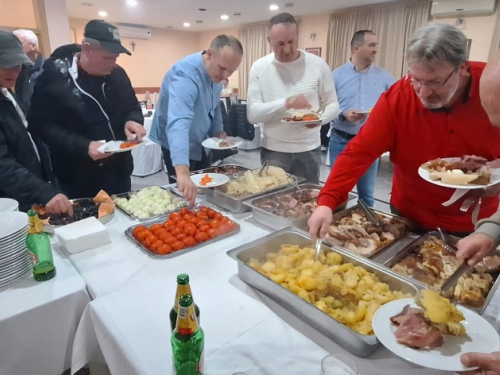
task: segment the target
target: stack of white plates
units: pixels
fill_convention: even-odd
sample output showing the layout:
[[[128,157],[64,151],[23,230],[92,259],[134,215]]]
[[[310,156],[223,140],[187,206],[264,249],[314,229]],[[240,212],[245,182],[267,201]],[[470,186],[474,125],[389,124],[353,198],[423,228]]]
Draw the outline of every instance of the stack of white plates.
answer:
[[[0,285],[6,284],[22,276],[31,270],[31,264],[26,246],[26,239],[28,231],[28,218],[26,213],[18,212],[0,212]]]
[[[19,204],[18,203],[16,200],[8,198],[0,198],[0,212],[11,211],[18,211]]]

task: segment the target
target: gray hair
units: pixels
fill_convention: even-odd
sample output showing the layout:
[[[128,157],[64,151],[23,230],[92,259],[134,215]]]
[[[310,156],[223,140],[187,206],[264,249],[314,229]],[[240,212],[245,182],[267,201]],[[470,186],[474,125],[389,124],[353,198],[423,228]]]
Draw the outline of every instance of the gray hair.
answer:
[[[236,38],[232,36],[226,35],[219,35],[213,39],[210,45],[210,48],[215,51],[218,52],[225,47],[229,47],[236,53],[243,56],[243,47],[240,41]]]
[[[13,33],[16,37],[25,37],[28,42],[33,44],[38,48],[39,45],[38,38],[35,33],[31,30],[25,29],[20,29],[13,31]]]
[[[464,33],[454,26],[445,24],[431,24],[418,29],[413,35],[408,47],[408,62],[417,62],[428,65],[434,62],[441,63],[446,62],[456,68],[463,64],[467,59],[467,38]]]

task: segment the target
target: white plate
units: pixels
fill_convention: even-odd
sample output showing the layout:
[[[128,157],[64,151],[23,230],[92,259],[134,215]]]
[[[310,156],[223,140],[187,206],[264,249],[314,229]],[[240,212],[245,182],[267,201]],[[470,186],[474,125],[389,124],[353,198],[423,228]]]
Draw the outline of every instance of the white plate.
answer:
[[[326,119],[327,118],[322,118],[318,120],[306,121],[290,121],[282,120],[281,123],[283,124],[302,125],[315,125],[323,123]]]
[[[2,239],[24,229],[28,224],[28,217],[26,213],[14,211],[15,212],[0,212],[0,239]]]
[[[17,201],[13,199],[7,198],[0,198],[0,212],[9,211],[18,211],[18,207],[19,205]]]
[[[240,146],[243,142],[240,138],[236,137],[227,137],[223,139],[217,137],[213,137],[211,138],[206,139],[202,142],[202,146],[206,147],[207,148],[220,150],[231,149]],[[235,144],[231,146],[227,146],[223,147],[219,146],[220,141],[231,141],[235,142]]]
[[[198,174],[190,176],[192,181],[194,182],[197,187],[202,188],[208,188],[222,185],[228,182],[229,181],[229,177],[223,174],[209,173],[200,173],[202,174]],[[212,178],[212,182],[209,183],[205,185],[200,185],[201,179],[207,175]]]
[[[402,358],[417,365],[443,371],[451,371],[456,372],[470,370],[462,365],[460,361],[460,356],[465,353],[470,352],[477,352],[488,353],[500,350],[500,338],[494,328],[483,318],[477,314],[465,308],[458,306],[457,307],[463,314],[465,319],[462,323],[466,329],[466,335],[461,337],[446,335],[444,344],[439,348],[430,349],[426,350],[422,349],[418,350],[407,347],[397,342],[394,333],[397,327],[391,323],[390,318],[400,313],[408,303],[411,307],[417,307],[412,298],[406,298],[389,302],[378,309],[373,318],[373,330],[379,341],[392,352]]]
[[[142,146],[143,142],[137,144],[133,146],[125,148],[120,148],[120,145],[127,141],[109,141],[103,145],[98,148],[98,152],[103,153],[113,153],[128,152],[137,147]]]
[[[429,171],[419,166],[418,174],[425,180],[433,184],[443,187],[455,189],[483,189],[496,184],[500,182],[500,169],[496,168],[495,169],[491,168],[491,180],[489,184],[485,185],[474,185],[470,184],[464,185],[446,184],[438,180],[431,180],[429,177]],[[452,158],[442,158],[440,159],[448,162],[459,161],[461,158],[456,157]]]

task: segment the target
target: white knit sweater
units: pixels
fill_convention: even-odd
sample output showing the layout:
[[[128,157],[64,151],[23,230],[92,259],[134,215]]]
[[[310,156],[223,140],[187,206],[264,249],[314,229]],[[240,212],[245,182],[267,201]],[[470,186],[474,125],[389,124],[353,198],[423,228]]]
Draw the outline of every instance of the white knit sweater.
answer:
[[[329,67],[323,59],[317,56],[300,50],[300,56],[297,60],[287,63],[278,62],[272,53],[256,61],[251,67],[247,100],[247,115],[250,123],[263,123],[261,130],[261,141],[262,147],[274,151],[293,153],[310,151],[320,146],[320,126],[310,129],[303,125],[285,124],[280,122],[286,115],[285,101],[289,97],[300,94],[306,96],[312,106],[312,110],[318,110],[321,104],[327,104],[323,117],[327,119],[322,124],[328,126],[329,122],[338,116],[340,110],[333,81]]]

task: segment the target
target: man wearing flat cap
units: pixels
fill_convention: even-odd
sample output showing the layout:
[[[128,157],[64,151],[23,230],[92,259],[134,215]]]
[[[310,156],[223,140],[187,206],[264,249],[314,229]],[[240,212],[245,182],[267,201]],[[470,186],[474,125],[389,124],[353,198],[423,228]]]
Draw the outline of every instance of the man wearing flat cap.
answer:
[[[23,46],[16,36],[4,30],[0,30],[0,197],[12,198],[18,201],[20,210],[27,211],[34,203],[44,205],[49,212],[72,214],[72,206],[66,196],[62,194],[51,184],[47,182],[50,174],[48,159],[42,147],[39,148],[27,130],[27,123],[25,114],[16,97],[10,90],[15,84],[23,65],[33,63],[23,51]]]
[[[133,160],[130,152],[114,153],[102,153],[97,149],[105,142],[132,139],[142,140],[146,133],[143,127],[143,116],[130,81],[125,71],[115,63],[120,53],[131,53],[121,45],[119,32],[115,26],[101,20],[92,20],[86,25],[80,53],[74,54],[70,52],[65,56],[60,54],[47,60],[42,73],[38,78],[34,90],[29,117],[30,131],[40,137],[49,147],[54,174],[63,191],[71,198],[94,197],[101,189],[112,195],[129,191],[131,187],[130,175],[133,169]]]

